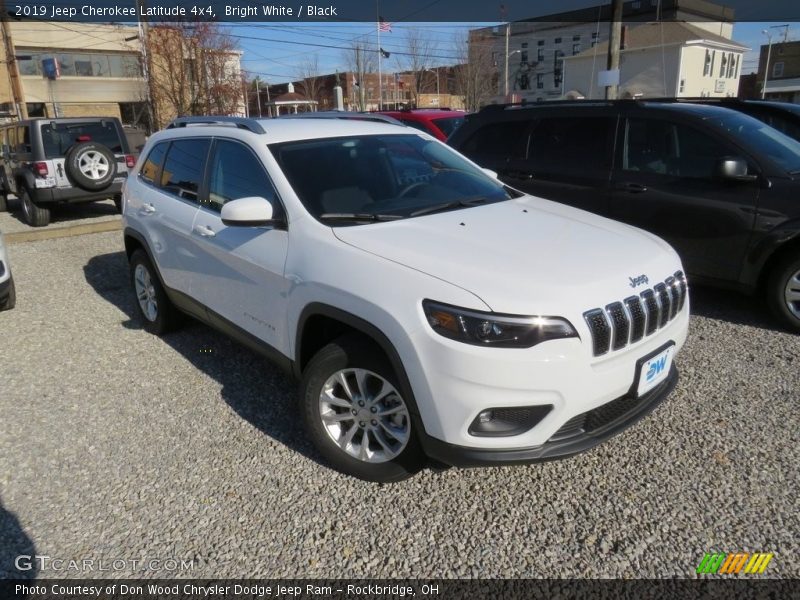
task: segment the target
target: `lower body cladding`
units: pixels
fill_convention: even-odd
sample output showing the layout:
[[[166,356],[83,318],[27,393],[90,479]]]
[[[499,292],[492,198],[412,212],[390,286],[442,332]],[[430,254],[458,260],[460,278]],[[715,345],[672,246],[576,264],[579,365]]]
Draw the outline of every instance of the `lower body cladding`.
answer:
[[[668,325],[640,342],[600,358],[593,357],[589,341],[576,338],[548,341],[524,350],[476,347],[449,340],[431,331],[421,331],[411,340],[424,368],[409,373],[424,430],[418,434],[425,453],[433,459],[454,466],[499,465],[543,461],[566,457],[589,449],[625,429],[649,413],[665,399],[677,384],[678,371],[671,361],[686,339],[689,311],[687,306]],[[652,384],[647,386],[643,380],[652,375]]]

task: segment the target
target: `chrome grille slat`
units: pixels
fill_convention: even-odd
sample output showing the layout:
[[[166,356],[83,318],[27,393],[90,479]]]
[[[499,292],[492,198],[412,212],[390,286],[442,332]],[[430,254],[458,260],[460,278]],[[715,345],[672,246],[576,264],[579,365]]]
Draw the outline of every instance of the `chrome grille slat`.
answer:
[[[606,306],[606,312],[610,320],[612,331],[612,350],[618,350],[628,345],[630,327],[629,322],[621,302],[617,302]]]
[[[585,312],[583,316],[589,328],[592,339],[594,356],[602,356],[611,351],[620,350],[649,336],[664,327],[682,311],[688,295],[688,284],[683,271],[678,271],[672,276],[635,296],[631,296],[620,302],[613,302],[602,308],[596,308]]]
[[[640,340],[644,337],[646,322],[646,315],[639,297],[633,296],[625,299],[624,303],[627,309],[631,319],[631,329],[630,342],[634,343]]]

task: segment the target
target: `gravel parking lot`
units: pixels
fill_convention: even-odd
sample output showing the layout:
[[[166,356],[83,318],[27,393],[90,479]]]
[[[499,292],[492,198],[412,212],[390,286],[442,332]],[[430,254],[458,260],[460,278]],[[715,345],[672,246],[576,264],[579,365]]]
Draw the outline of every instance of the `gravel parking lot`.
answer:
[[[267,362],[196,322],[162,340],[145,333],[136,322],[120,231],[13,245],[9,248],[18,291],[18,307],[0,317],[0,572],[31,576],[13,569],[18,554],[37,554],[68,560],[193,560],[193,570],[139,572],[130,564],[113,576],[272,577],[691,577],[705,552],[774,551],[766,576],[800,577],[798,482],[800,469],[800,424],[798,417],[800,337],[776,330],[770,318],[751,300],[721,292],[694,290],[690,339],[677,361],[682,377],[674,394],[652,416],[599,448],[568,460],[529,466],[435,472],[427,470],[407,482],[381,486],[347,478],[325,467],[303,436],[293,405],[295,384]],[[102,575],[44,568],[39,577]]]

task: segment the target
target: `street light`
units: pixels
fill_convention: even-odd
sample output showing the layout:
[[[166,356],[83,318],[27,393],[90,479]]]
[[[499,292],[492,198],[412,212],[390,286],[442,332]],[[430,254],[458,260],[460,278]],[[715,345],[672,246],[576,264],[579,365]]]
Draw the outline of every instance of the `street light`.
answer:
[[[509,75],[509,60],[510,56],[515,55],[513,54],[521,53],[521,50],[515,50],[511,52],[506,52],[505,57],[505,65],[504,88],[504,96],[507,98],[509,91],[508,87]]]
[[[786,42],[788,38],[788,31],[789,25],[785,24],[783,25],[774,25],[769,27],[769,29],[765,29],[760,32],[768,37],[768,51],[765,69],[764,81],[763,82],[761,94],[761,99],[764,99],[769,75],[770,61],[771,55],[772,37],[773,33],[770,29],[784,28],[784,42]]]
[[[762,86],[761,95],[761,99],[764,99],[768,80],[772,41],[772,32],[766,29],[762,30],[762,34],[765,34],[768,38],[768,52],[766,60],[764,79]]]
[[[434,71],[431,69],[424,69],[424,71],[435,73],[436,77],[437,91],[437,107],[441,107],[440,97],[440,93],[439,76],[438,67],[436,71]]]

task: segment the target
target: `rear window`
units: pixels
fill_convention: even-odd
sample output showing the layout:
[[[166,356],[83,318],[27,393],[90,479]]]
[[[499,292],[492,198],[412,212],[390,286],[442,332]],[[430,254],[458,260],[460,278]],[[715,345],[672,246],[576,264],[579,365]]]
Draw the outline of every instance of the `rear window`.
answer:
[[[46,123],[41,126],[41,130],[44,153],[46,158],[57,158],[64,157],[69,148],[79,142],[90,141],[105,145],[115,154],[124,153],[121,139],[116,124],[112,121],[95,122],[77,123]]]
[[[464,121],[464,117],[460,116],[458,117],[451,117],[435,119],[434,123],[448,138]]]

